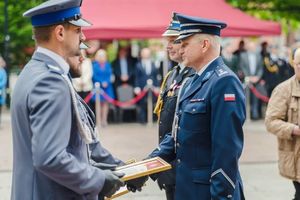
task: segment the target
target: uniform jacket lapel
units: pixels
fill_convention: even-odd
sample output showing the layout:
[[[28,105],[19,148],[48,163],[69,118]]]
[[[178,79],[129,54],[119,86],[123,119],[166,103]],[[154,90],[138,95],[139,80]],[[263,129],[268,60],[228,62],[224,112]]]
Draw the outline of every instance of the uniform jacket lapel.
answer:
[[[222,57],[219,57],[211,63],[203,73],[198,77],[196,81],[193,82],[191,86],[188,90],[189,91],[184,92],[183,96],[180,98],[180,102],[181,102],[193,94],[200,89],[207,80],[211,77],[214,72],[215,68],[219,66],[224,64],[221,58]]]
[[[189,67],[185,67],[181,73],[175,78],[176,82],[177,83],[181,83],[182,80],[186,77],[188,77],[195,73],[193,69]]]

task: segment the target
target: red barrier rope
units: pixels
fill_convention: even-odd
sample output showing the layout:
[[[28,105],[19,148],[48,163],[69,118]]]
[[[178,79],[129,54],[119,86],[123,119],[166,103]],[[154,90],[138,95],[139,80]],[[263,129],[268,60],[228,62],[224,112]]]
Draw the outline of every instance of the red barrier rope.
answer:
[[[249,87],[252,93],[259,99],[266,103],[270,102],[269,101],[269,97],[262,95],[254,86],[250,84]]]
[[[127,107],[135,104],[139,101],[146,95],[148,91],[145,89],[139,93],[136,97],[130,100],[125,102],[121,102],[112,98],[106,93],[102,90],[101,91],[102,96],[103,94],[104,99],[105,99],[110,103],[116,106],[121,107]]]
[[[116,106],[121,107],[127,107],[135,104],[139,101],[147,94],[148,90],[146,89],[145,89],[139,93],[136,97],[128,101],[124,102],[119,101],[112,98],[102,89],[101,88],[100,93],[103,97],[106,100],[110,103],[111,103]],[[84,99],[85,102],[87,103],[91,100],[94,95],[95,92],[93,91],[91,91]]]
[[[84,98],[84,100],[87,104],[91,99],[93,96],[94,95],[92,91]]]
[[[155,91],[155,90],[152,89],[153,94],[157,97],[158,97],[160,93]]]

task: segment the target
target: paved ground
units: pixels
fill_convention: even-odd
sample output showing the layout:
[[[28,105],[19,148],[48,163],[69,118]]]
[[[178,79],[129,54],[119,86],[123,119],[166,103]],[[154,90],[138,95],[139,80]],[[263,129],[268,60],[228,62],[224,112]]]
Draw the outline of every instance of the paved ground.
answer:
[[[245,132],[245,147],[242,156],[240,166],[241,174],[243,178],[246,198],[248,200],[288,200],[292,199],[293,193],[293,188],[291,182],[279,176],[277,168],[277,157],[276,138],[272,135],[267,133],[265,129],[262,121],[253,122],[247,121],[244,128]],[[115,155],[124,160],[134,158],[138,160],[143,158],[156,146],[157,138],[157,128],[154,124],[152,127],[135,124],[124,124],[120,125],[110,125],[106,128],[101,130],[101,138],[103,145],[112,151]],[[0,200],[8,200],[10,197],[10,193],[12,162],[12,145],[10,121],[9,113],[5,111],[0,128]],[[117,199],[124,200],[160,200],[165,199],[163,194],[152,181],[148,181],[146,186],[142,192],[125,195]]]

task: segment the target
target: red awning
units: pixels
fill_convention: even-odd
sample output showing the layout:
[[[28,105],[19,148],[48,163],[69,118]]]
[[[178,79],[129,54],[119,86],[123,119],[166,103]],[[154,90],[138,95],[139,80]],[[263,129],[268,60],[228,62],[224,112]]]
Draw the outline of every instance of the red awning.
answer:
[[[222,36],[250,36],[273,35],[280,35],[281,31],[281,27],[279,23],[260,20],[246,14],[241,11],[230,6],[223,0],[84,0],[83,2],[82,9],[83,17],[93,23],[93,26],[83,30],[88,39],[118,39],[141,38],[159,38],[166,28],[170,21],[171,15],[173,11],[185,14],[207,18],[216,19],[226,22],[229,26],[222,31]]]

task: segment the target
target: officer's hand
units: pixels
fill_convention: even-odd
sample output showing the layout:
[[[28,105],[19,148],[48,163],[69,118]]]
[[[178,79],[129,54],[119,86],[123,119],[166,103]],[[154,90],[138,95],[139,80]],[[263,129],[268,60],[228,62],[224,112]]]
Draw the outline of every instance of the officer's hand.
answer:
[[[114,171],[115,169],[118,165],[116,164],[100,163],[93,163],[92,166],[96,167],[102,170],[109,170]]]
[[[124,176],[126,174],[122,173],[116,172],[109,170],[103,170],[105,175],[105,180],[104,185],[100,193],[99,194],[99,199],[101,199],[104,197],[111,197],[114,193],[120,189],[120,187],[125,185],[123,181],[120,178]]]
[[[148,179],[148,176],[144,176],[139,178],[138,178],[127,181],[126,180],[127,188],[128,190],[132,192],[138,191],[142,191],[141,190],[145,183]]]

